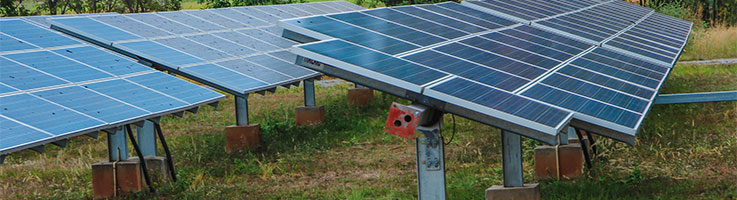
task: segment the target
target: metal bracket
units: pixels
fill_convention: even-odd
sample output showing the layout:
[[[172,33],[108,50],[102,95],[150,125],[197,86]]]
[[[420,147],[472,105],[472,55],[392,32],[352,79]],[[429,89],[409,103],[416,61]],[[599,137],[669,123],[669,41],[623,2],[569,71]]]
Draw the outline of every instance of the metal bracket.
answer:
[[[99,137],[99,131],[95,131],[90,133],[84,134],[87,136],[91,138],[96,139]]]
[[[428,170],[432,171],[441,169],[441,165],[442,149],[442,143],[438,128],[432,128],[430,129],[423,127],[416,129],[425,136],[423,141],[424,143],[424,152],[425,156],[421,163],[425,164]]]
[[[57,146],[62,148],[66,147],[67,143],[68,145],[69,139],[67,138],[64,139],[58,140],[51,143]]]
[[[423,120],[423,115],[427,109],[425,106],[412,104],[408,106],[404,105],[394,102],[391,106],[387,120],[385,124],[385,132],[410,140],[413,140],[415,137],[415,131],[417,131],[418,127]]]
[[[421,126],[417,128],[417,131],[425,136],[417,138],[416,143],[416,148],[418,184],[418,195],[419,199],[446,199],[446,193],[445,171],[444,154],[444,146],[441,134],[442,120],[437,120],[433,125]]]
[[[45,145],[41,145],[37,146],[30,148],[32,150],[40,154],[43,154],[44,152]]]

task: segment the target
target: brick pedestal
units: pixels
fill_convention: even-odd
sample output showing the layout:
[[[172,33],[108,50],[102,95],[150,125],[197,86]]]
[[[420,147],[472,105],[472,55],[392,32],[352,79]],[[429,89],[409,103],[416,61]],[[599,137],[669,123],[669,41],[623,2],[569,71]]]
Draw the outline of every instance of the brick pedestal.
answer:
[[[145,156],[147,166],[152,182],[156,183],[167,180],[171,180],[171,175],[168,169],[166,157],[158,156]],[[132,157],[128,160],[135,162],[138,162],[138,157]],[[144,187],[147,187],[144,180],[142,179]]]
[[[93,185],[93,198],[100,199],[114,198],[113,186],[118,188],[117,196],[122,196],[132,192],[136,192],[148,187],[144,177],[137,157],[131,157],[129,160],[121,161],[116,164],[113,162],[102,162],[92,165]],[[155,183],[165,181],[171,179],[170,173],[167,166],[165,157],[155,156],[146,156],[145,158],[151,180]],[[113,171],[116,171],[116,177],[113,179]],[[112,183],[115,178],[118,184]],[[112,169],[115,164],[115,170]]]
[[[560,145],[558,151],[558,162],[556,162],[556,146],[540,146],[535,148],[535,170],[537,179],[544,180],[557,179],[568,180],[577,178],[583,171],[583,156],[580,144],[574,143],[566,145]],[[558,171],[560,171],[560,177],[558,177]]]
[[[365,105],[369,102],[373,101],[374,99],[374,94],[372,89],[366,88],[352,88],[348,90],[348,95],[349,103],[356,106],[360,106]]]
[[[526,184],[522,187],[513,187],[493,186],[485,191],[486,200],[539,200],[541,195],[540,194],[539,184]]]
[[[138,161],[122,161],[117,163],[109,162],[101,162],[92,165],[93,198],[98,199],[114,198],[116,193],[116,188],[118,197],[132,192],[141,191],[144,186],[141,170]]]
[[[260,129],[260,125],[256,124],[241,126],[229,126],[225,128],[226,142],[226,152],[230,153],[231,152],[240,151],[259,148],[260,140],[260,135],[261,131]]]
[[[304,106],[300,107],[295,107],[295,121],[297,126],[307,125],[320,124],[325,121],[325,110],[324,106]]]

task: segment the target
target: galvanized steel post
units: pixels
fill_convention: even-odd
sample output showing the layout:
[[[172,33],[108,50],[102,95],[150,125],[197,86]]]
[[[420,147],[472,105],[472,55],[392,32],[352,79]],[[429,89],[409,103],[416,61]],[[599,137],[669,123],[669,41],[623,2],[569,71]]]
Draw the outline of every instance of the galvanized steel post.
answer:
[[[248,117],[248,111],[247,96],[245,97],[236,96],[235,98],[236,116],[236,125],[239,126],[244,126],[249,124]]]
[[[143,156],[156,156],[156,137],[154,127],[154,123],[148,120],[144,120],[143,127],[136,126],[136,131],[139,145]]]
[[[315,98],[314,79],[307,79],[303,81],[304,85],[304,98],[305,106],[315,106],[316,104]]]
[[[422,126],[417,128],[418,132],[423,133],[424,137],[416,138],[416,150],[418,178],[418,195],[419,199],[446,199],[446,189],[444,161],[444,146],[442,137],[440,135],[441,119],[438,123],[431,126]]]
[[[520,135],[504,130],[502,130],[502,145],[503,175],[503,179],[504,187],[520,187],[524,186],[522,167],[521,143],[521,139]]]
[[[124,127],[118,127],[114,129],[116,130],[107,131],[108,143],[108,156],[110,162],[126,160],[128,159],[128,151],[129,153],[127,142],[127,138]]]

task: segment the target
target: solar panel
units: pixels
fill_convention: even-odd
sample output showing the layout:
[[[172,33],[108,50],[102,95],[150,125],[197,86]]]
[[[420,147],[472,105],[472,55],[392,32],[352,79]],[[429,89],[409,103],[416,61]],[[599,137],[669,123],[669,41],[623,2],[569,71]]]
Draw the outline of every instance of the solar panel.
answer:
[[[69,138],[74,136],[194,108],[204,104],[214,103],[225,96],[154,70],[138,63],[133,60],[49,30],[34,22],[37,18],[0,19],[2,42],[14,44],[3,47],[0,53],[0,103],[0,125],[0,155]]]
[[[531,129],[539,134],[519,133],[545,142],[554,143],[554,137],[571,119],[571,125],[589,130],[629,143],[634,142],[634,137],[688,36],[691,23],[653,14],[652,10],[623,2],[575,1],[464,1],[463,6],[453,2],[416,6],[404,6],[282,20],[280,26],[301,36],[291,38],[308,42],[319,39],[324,41],[300,45],[291,50],[301,57],[297,60],[299,64],[328,73],[338,74],[370,86],[453,113],[463,115],[496,126]],[[636,36],[643,33],[651,33],[665,36],[656,41]],[[672,33],[663,28],[678,29]],[[629,11],[615,12],[622,9]]]
[[[295,56],[276,56],[276,54],[290,54],[286,49],[297,43],[280,37],[282,29],[274,25],[280,19],[314,15],[316,9],[321,13],[357,10],[361,8],[350,3],[337,1],[316,3],[242,7],[134,14],[61,18],[50,19],[55,28],[139,58],[163,68],[180,73],[188,77],[236,95],[246,95],[253,92],[263,92],[282,86],[297,85],[301,80],[319,77],[319,73],[293,65]]]
[[[548,13],[543,16],[534,17],[510,16],[511,15],[520,15],[520,12],[493,6],[497,4],[504,4],[530,12],[543,13],[539,8],[544,8],[533,3],[522,1],[464,1],[464,4],[476,9],[491,13],[498,14],[512,20],[523,23],[528,23],[536,27],[571,37],[591,44],[600,45],[605,48],[652,62],[672,66],[686,42],[692,23],[654,12],[654,10],[629,3],[616,0],[596,2],[590,2],[573,10],[559,10],[562,12]]]

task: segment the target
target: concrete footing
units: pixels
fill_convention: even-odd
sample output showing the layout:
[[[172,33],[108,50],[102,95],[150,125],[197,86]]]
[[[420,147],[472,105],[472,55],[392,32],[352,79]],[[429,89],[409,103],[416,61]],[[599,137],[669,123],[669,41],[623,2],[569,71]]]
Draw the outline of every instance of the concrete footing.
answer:
[[[229,126],[225,128],[226,142],[226,152],[233,152],[254,149],[258,148],[260,144],[260,134],[261,132],[259,124],[250,124],[252,125],[238,126]]]
[[[137,157],[132,157],[131,159],[117,162],[100,162],[92,165],[93,198],[98,199],[107,199],[126,195],[128,193],[140,191],[147,186]],[[166,158],[157,156],[146,156],[145,158],[149,173],[153,182],[159,182],[171,179],[170,174],[166,165]]]
[[[307,125],[320,124],[325,121],[325,110],[324,106],[304,106],[300,107],[295,107],[295,121],[297,126]]]
[[[538,184],[524,184],[524,187],[506,187],[499,185],[493,186],[485,191],[486,200],[539,200],[541,196],[539,186]]]
[[[576,143],[572,143],[567,145],[559,145],[556,156],[556,146],[539,146],[534,149],[535,159],[535,166],[536,178],[540,180],[549,180],[553,179],[570,180],[579,177],[583,171],[583,156],[580,144]]]
[[[366,88],[352,88],[348,90],[348,96],[349,104],[351,104],[357,106],[362,106],[374,100],[374,94],[372,89]]]

